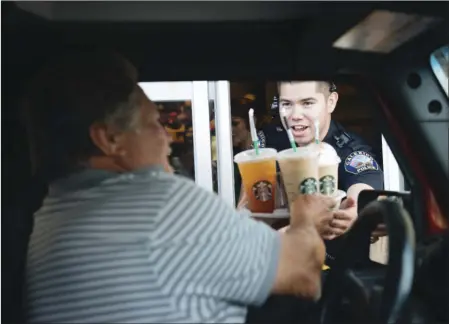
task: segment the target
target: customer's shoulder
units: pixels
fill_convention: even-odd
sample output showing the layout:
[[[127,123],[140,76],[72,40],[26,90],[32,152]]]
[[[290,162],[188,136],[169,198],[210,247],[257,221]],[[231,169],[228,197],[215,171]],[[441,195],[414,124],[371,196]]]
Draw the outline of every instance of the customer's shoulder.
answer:
[[[170,196],[175,194],[180,195],[207,194],[207,191],[200,187],[192,180],[182,176],[163,172],[158,173],[152,173],[141,176],[136,176],[132,177],[127,181],[122,182],[122,184],[126,184],[131,192],[136,190],[140,192],[155,193],[162,194]]]
[[[223,212],[232,212],[236,211],[215,193],[200,186],[193,181],[182,176],[172,175],[161,175],[161,180],[166,181],[170,184],[166,192],[165,197],[169,199],[166,203],[167,209],[171,210],[174,209],[178,210],[183,209],[184,214],[194,213],[195,214],[199,212],[207,214],[213,214]]]

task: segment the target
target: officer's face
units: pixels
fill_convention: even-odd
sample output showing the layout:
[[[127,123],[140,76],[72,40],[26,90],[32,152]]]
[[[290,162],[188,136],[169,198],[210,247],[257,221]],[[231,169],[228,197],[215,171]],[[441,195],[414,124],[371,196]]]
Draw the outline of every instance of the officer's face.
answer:
[[[306,145],[310,143],[314,140],[315,132],[315,120],[319,120],[320,130],[320,139],[323,139],[326,135],[330,119],[330,115],[335,108],[338,97],[336,93],[330,94],[326,94],[316,81],[307,81],[305,82],[282,82],[279,87],[280,101],[279,107],[281,111],[284,111],[287,118],[288,127],[291,127],[293,135],[297,144],[302,145]]]

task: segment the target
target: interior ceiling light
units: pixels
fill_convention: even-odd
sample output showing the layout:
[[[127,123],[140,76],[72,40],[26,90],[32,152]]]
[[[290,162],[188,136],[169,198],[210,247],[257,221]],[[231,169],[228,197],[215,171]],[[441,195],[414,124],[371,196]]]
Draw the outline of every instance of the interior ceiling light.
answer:
[[[340,37],[334,42],[333,46],[337,48],[384,53],[388,53],[424,31],[441,20],[440,18],[379,10],[373,12],[367,17]]]

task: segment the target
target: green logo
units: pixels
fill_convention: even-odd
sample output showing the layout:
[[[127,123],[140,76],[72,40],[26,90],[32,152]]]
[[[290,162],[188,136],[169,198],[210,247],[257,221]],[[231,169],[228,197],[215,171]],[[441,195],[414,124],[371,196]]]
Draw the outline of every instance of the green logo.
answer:
[[[252,188],[253,192],[254,195],[257,200],[264,202],[268,201],[272,199],[272,186],[270,182],[264,181],[260,181],[256,183],[255,183]]]
[[[320,180],[320,193],[326,195],[330,195],[334,193],[336,186],[336,182],[334,177],[330,175],[325,175],[327,176],[323,176]]]
[[[314,178],[307,178],[303,180],[299,187],[299,192],[302,194],[313,194],[317,192],[317,180]]]

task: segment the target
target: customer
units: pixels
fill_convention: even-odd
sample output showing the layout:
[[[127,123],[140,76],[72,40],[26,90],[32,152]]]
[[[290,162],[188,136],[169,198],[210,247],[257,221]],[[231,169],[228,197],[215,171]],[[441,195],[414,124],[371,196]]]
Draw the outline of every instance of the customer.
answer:
[[[156,323],[244,322],[248,305],[261,305],[272,294],[293,294],[316,300],[320,295],[321,266],[324,260],[324,245],[316,229],[329,222],[332,216],[328,209],[333,202],[318,196],[304,196],[295,203],[290,229],[283,235],[265,225],[237,212],[214,194],[197,187],[194,182],[164,171],[169,153],[169,137],[160,123],[157,109],[137,84],[135,69],[120,56],[102,53],[85,53],[62,61],[46,68],[33,84],[28,97],[29,129],[39,173],[50,183],[49,192],[41,208],[35,215],[35,225],[29,245],[27,265],[27,290],[28,318],[30,323],[127,323],[131,322]]]

